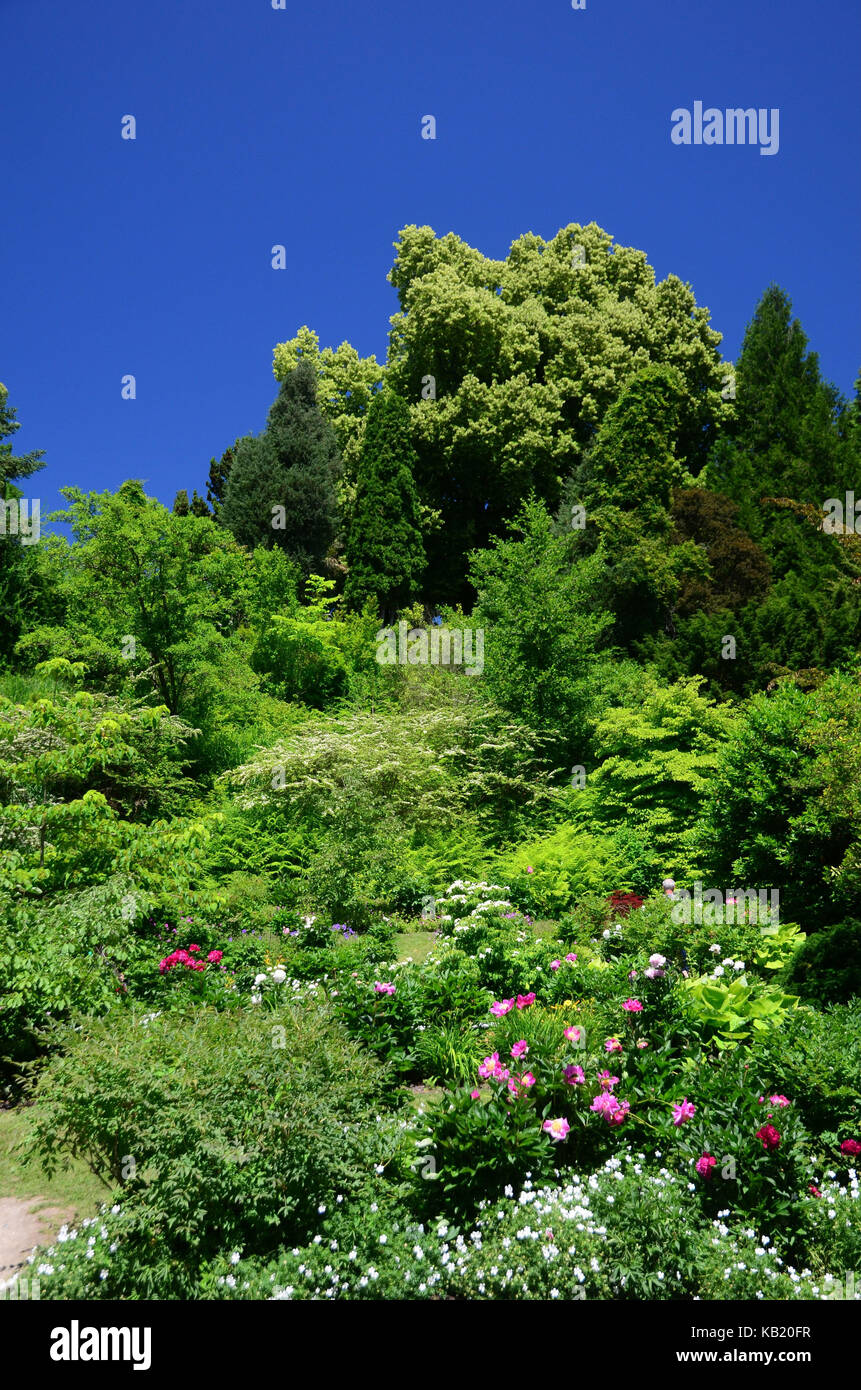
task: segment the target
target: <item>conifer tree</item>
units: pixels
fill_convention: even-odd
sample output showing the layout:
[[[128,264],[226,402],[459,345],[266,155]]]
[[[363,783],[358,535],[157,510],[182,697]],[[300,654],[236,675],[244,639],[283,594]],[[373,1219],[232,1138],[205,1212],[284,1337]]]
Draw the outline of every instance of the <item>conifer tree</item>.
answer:
[[[370,403],[359,461],[355,505],[347,543],[348,574],[344,596],[348,607],[359,611],[370,597],[376,600],[383,617],[393,618],[397,610],[409,604],[416,595],[426,561],[420,526],[420,506],[414,479],[415,452],[411,442],[409,409],[404,399],[386,387]]]
[[[317,378],[310,364],[300,361],[283,383],[270,411],[265,431],[260,436],[247,436],[236,443],[218,521],[248,548],[280,546],[307,573],[321,566],[336,532],[336,482],[342,466],[334,432],[317,407]]]

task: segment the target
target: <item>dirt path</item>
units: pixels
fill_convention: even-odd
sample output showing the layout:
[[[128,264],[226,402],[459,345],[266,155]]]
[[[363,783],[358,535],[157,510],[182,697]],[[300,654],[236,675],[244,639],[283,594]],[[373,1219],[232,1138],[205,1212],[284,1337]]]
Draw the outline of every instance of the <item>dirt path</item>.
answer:
[[[25,1199],[10,1197],[0,1198],[0,1286],[8,1282],[26,1261],[34,1246],[45,1243],[54,1236],[63,1222],[72,1218],[73,1213],[53,1207],[47,1207],[35,1212],[31,1209],[45,1200],[37,1196]]]

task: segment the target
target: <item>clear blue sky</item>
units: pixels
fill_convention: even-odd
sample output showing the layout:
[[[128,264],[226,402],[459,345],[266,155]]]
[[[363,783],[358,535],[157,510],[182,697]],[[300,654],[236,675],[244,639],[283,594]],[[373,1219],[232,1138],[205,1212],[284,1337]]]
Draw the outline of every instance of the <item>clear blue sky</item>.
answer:
[[[273,397],[272,348],[307,322],[325,345],[344,341],[383,359],[396,296],[386,279],[397,231],[409,222],[456,234],[495,258],[526,230],[548,237],[570,221],[599,223],[622,244],[643,248],[660,279],[671,271],[691,283],[733,359],[762,290],[773,280],[786,288],[827,376],[849,395],[861,360],[860,7],[857,0],[592,0],[579,12],[566,0],[377,0],[363,4],[318,0],[275,11],[268,0],[0,0],[0,119],[3,135],[1,375],[22,423],[15,448],[45,448],[48,466],[29,486],[47,512],[64,483],[104,490],[136,475],[168,506],[179,487],[204,489],[209,460],[244,432],[260,430]],[[678,147],[670,142],[671,112],[700,100],[716,107],[780,108],[780,153],[763,157],[757,147]],[[438,119],[437,141],[420,139],[420,119],[430,113]],[[288,270],[271,269],[270,247],[286,245]],[[137,401],[120,399],[124,373],[137,376]],[[137,117],[136,142],[119,138],[125,114]]]

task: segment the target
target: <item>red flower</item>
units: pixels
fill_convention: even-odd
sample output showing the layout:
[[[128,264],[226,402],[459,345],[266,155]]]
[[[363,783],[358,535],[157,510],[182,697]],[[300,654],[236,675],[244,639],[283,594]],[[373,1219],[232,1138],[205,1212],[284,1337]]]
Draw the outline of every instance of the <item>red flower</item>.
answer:
[[[764,1150],[769,1151],[777,1150],[780,1147],[781,1137],[775,1126],[768,1124],[762,1127],[756,1132],[756,1136],[761,1140]]]
[[[847,1139],[841,1143],[841,1152],[852,1157],[856,1157],[861,1154],[861,1142],[853,1139]]]
[[[818,1198],[821,1197],[821,1191],[815,1186],[817,1185],[810,1183],[808,1190],[813,1196]]]
[[[219,963],[222,959],[223,955],[223,951],[219,950],[212,950],[207,957],[208,961],[215,964]]]
[[[190,952],[200,951],[201,947],[197,944],[193,944],[188,948]]]

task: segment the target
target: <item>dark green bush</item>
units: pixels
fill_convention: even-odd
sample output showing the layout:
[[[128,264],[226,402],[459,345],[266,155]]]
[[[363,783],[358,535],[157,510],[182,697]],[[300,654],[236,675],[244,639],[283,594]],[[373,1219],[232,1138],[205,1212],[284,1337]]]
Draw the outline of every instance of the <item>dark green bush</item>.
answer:
[[[802,997],[816,1001],[820,1005],[846,1002],[861,994],[861,921],[849,920],[809,936],[796,952],[785,972],[786,983],[796,988]]]

